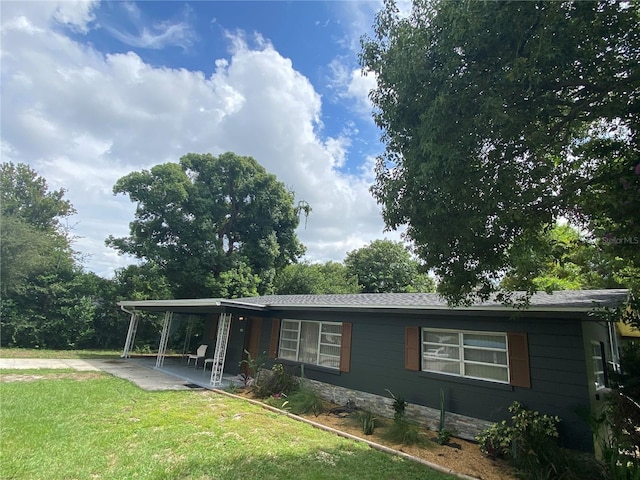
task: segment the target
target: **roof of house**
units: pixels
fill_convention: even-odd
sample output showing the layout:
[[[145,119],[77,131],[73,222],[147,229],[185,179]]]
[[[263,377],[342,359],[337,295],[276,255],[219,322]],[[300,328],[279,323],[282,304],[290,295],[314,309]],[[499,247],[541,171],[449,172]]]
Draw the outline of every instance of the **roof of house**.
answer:
[[[117,303],[123,308],[152,311],[169,311],[199,313],[211,312],[225,308],[234,308],[264,311],[275,310],[318,310],[322,309],[353,310],[414,310],[425,311],[432,310],[513,311],[514,307],[501,303],[494,299],[462,307],[450,307],[438,293],[370,293],[366,294],[291,295],[272,295],[234,299],[194,299],[122,301]],[[615,307],[625,302],[628,297],[628,290],[622,289],[557,291],[552,294],[538,292],[531,297],[527,312],[587,312],[599,307]]]

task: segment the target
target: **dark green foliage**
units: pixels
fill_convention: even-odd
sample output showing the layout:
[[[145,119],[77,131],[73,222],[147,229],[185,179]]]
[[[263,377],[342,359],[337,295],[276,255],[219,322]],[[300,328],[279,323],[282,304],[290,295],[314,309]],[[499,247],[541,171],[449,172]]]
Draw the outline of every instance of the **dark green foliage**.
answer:
[[[394,411],[393,422],[385,429],[383,434],[384,438],[392,442],[410,445],[423,443],[424,439],[421,435],[418,425],[406,420],[405,416],[407,403],[402,396],[397,396],[387,389],[387,391],[393,399],[392,407]]]
[[[362,432],[366,435],[372,435],[375,429],[377,420],[370,411],[362,411],[358,413],[358,418],[362,428]]]
[[[243,365],[247,367],[243,374],[245,379],[245,387],[252,375],[253,377],[253,384],[257,386],[260,382],[260,374],[264,367],[265,363],[265,356],[259,354],[257,358],[253,358],[251,354],[248,350],[243,350],[247,358],[241,361],[239,365],[242,367]]]
[[[48,232],[57,231],[61,226],[61,219],[77,213],[70,202],[63,198],[66,190],[62,189],[50,191],[44,178],[38,175],[36,171],[27,165],[21,163],[15,164],[8,162],[0,165],[0,210],[3,220],[7,217],[21,219],[27,224],[39,230]]]
[[[585,464],[584,459],[579,460],[561,448],[558,442],[559,433],[557,429],[560,419],[556,416],[542,415],[538,412],[528,410],[518,402],[514,402],[509,408],[511,415],[510,421],[503,421],[494,425],[478,435],[476,439],[482,452],[492,457],[508,459],[511,464],[515,467],[521,477],[527,479],[576,479],[583,478]],[[596,463],[592,461],[588,466],[592,467]]]
[[[300,385],[299,389],[292,392],[285,396],[287,403],[286,407],[291,413],[299,415],[313,413],[316,417],[325,411],[324,402],[314,391],[304,385]]]
[[[513,290],[526,289],[532,282],[536,289],[544,291],[621,288],[628,283],[630,262],[613,255],[594,242],[589,240],[585,234],[570,226],[557,224],[552,228],[541,232],[539,237],[527,252],[522,254],[528,257],[518,260],[518,268],[514,269],[502,282],[503,287]]]
[[[260,383],[256,384],[252,387],[255,395],[259,398],[265,398],[275,396],[288,395],[295,391],[299,388],[299,381],[292,372],[281,364],[274,364],[269,374],[262,374]]]
[[[350,274],[342,263],[330,262],[323,264],[312,264],[305,262],[290,264],[277,273],[274,283],[274,293],[279,295],[292,294],[324,294],[357,293],[361,291],[356,278]]]
[[[604,466],[612,480],[640,480],[640,459],[636,453],[640,442],[640,433],[637,428],[640,423],[640,342],[634,341],[622,345],[620,361],[622,373],[611,372],[611,378],[616,388],[609,393],[605,406],[599,415],[587,414],[591,425],[596,441],[602,452],[602,458]]]
[[[440,389],[440,406],[439,425],[437,435],[437,442],[442,445],[447,444],[453,433],[446,429],[446,424],[445,419],[446,415],[445,404],[445,394],[443,389]]]
[[[590,232],[607,252],[640,267],[640,225],[637,207],[640,200],[640,109],[637,104],[640,98],[640,19],[636,3],[609,1],[579,2],[544,2],[414,1],[410,16],[401,15],[394,2],[389,0],[376,17],[373,36],[362,38],[361,65],[367,74],[376,75],[376,87],[370,95],[386,149],[379,159],[372,193],[382,206],[385,223],[391,229],[406,227],[407,237],[414,242],[420,256],[441,280],[437,288],[454,304],[476,297],[486,298],[497,289],[503,274],[518,270],[527,290],[534,291],[535,271],[527,272],[527,261],[540,246],[540,233],[564,216]]]
[[[393,443],[409,445],[423,444],[426,440],[423,435],[421,435],[419,426],[417,424],[410,422],[403,418],[399,419],[396,419],[389,425],[385,428],[382,434],[385,439]]]
[[[599,415],[593,415],[589,417],[596,441],[601,451],[603,467],[607,472],[611,480],[640,480],[640,459],[635,452],[640,444],[640,433],[637,429],[640,419],[640,406],[633,400],[616,389],[610,393],[606,404]]]
[[[624,393],[636,402],[640,403],[640,340],[632,340],[624,343],[621,348],[620,362],[621,366],[621,373],[611,375],[616,384]],[[640,420],[635,425],[640,425]],[[640,437],[637,442],[640,444]]]
[[[134,220],[130,225],[130,236],[122,238],[109,237],[107,244],[124,253],[133,255],[159,267],[167,278],[171,278],[173,293],[177,298],[220,296],[231,298],[254,295],[270,291],[275,273],[299,257],[304,251],[294,232],[300,221],[293,206],[294,195],[252,158],[226,153],[216,157],[209,154],[188,154],[182,157],[179,164],[168,163],[155,166],[149,171],[134,172],[118,180],[114,188],[114,194],[125,194],[138,204]]]
[[[2,327],[1,342],[3,346],[12,346],[50,348],[78,348],[91,346],[96,312],[95,297],[98,293],[91,274],[85,274],[77,261],[68,235],[61,225],[61,220],[75,212],[70,203],[63,198],[64,190],[50,192],[44,178],[38,176],[34,170],[23,164],[3,163],[1,167],[1,188],[0,271],[0,311]]]
[[[356,278],[363,293],[393,293],[416,292],[431,292],[435,290],[435,282],[427,275],[426,270],[418,261],[411,257],[410,253],[402,243],[388,240],[375,240],[369,245],[347,253],[345,264],[348,274]]]
[[[394,395],[391,391],[387,389],[387,391],[393,399],[392,407],[394,411],[394,421],[396,421],[404,419],[407,403],[403,397]]]
[[[164,278],[159,276],[157,270],[147,266],[131,266],[117,272],[114,280],[108,280],[84,271],[72,247],[69,234],[62,226],[62,219],[76,212],[64,196],[64,190],[48,191],[46,180],[25,164],[2,163],[2,194],[0,240],[0,313],[2,332],[0,338],[1,346],[63,349],[86,348],[116,349],[121,346],[127,330],[126,316],[116,306],[117,301],[124,298],[171,298]],[[137,337],[138,345],[157,345],[158,331],[154,322],[141,322]]]

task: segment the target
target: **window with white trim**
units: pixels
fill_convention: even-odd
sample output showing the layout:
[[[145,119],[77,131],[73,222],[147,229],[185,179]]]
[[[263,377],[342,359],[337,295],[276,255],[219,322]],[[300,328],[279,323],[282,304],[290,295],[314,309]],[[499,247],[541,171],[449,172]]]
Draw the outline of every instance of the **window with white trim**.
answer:
[[[504,383],[509,383],[508,347],[506,333],[469,332],[422,328],[422,370],[425,371]]]
[[[285,319],[281,323],[279,350],[278,354],[279,358],[336,369],[340,369],[340,358],[342,335],[342,323],[332,322],[306,321]]]
[[[602,346],[599,342],[593,341],[591,342],[593,369],[594,367],[595,385],[596,389],[601,389],[606,387],[605,365],[603,355],[603,350]]]

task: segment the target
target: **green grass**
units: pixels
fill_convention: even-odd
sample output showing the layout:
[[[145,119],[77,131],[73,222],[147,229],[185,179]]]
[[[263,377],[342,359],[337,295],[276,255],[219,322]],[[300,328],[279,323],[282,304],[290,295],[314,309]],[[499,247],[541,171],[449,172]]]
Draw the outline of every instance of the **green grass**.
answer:
[[[55,479],[241,479],[410,479],[441,480],[454,478],[415,463],[371,449],[366,445],[345,439],[248,403],[209,392],[146,392],[121,379],[103,374],[98,378],[81,380],[63,379],[0,383],[0,479]]]
[[[74,374],[78,373],[78,370],[71,368],[52,369],[46,368],[40,369],[0,369],[0,376],[5,375],[13,374],[14,375],[47,375],[65,373],[70,373]],[[100,373],[93,371],[88,371],[88,373]]]
[[[33,358],[56,359],[79,359],[108,358],[119,357],[122,351],[110,350],[59,350],[37,349],[9,348],[0,348],[0,358]]]

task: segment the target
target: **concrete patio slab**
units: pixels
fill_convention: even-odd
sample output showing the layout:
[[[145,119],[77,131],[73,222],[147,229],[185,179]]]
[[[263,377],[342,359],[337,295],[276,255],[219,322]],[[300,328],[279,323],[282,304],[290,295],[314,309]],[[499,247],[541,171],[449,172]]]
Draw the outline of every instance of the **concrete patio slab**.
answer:
[[[189,390],[196,388],[212,388],[208,383],[209,375],[201,369],[190,369],[178,366],[172,366],[172,362],[167,362],[167,368],[161,369],[155,368],[152,359],[85,359],[54,359],[0,358],[0,370],[5,369],[74,369],[80,371],[102,371],[127,380],[148,391]],[[221,388],[229,385],[230,381],[225,379]]]

